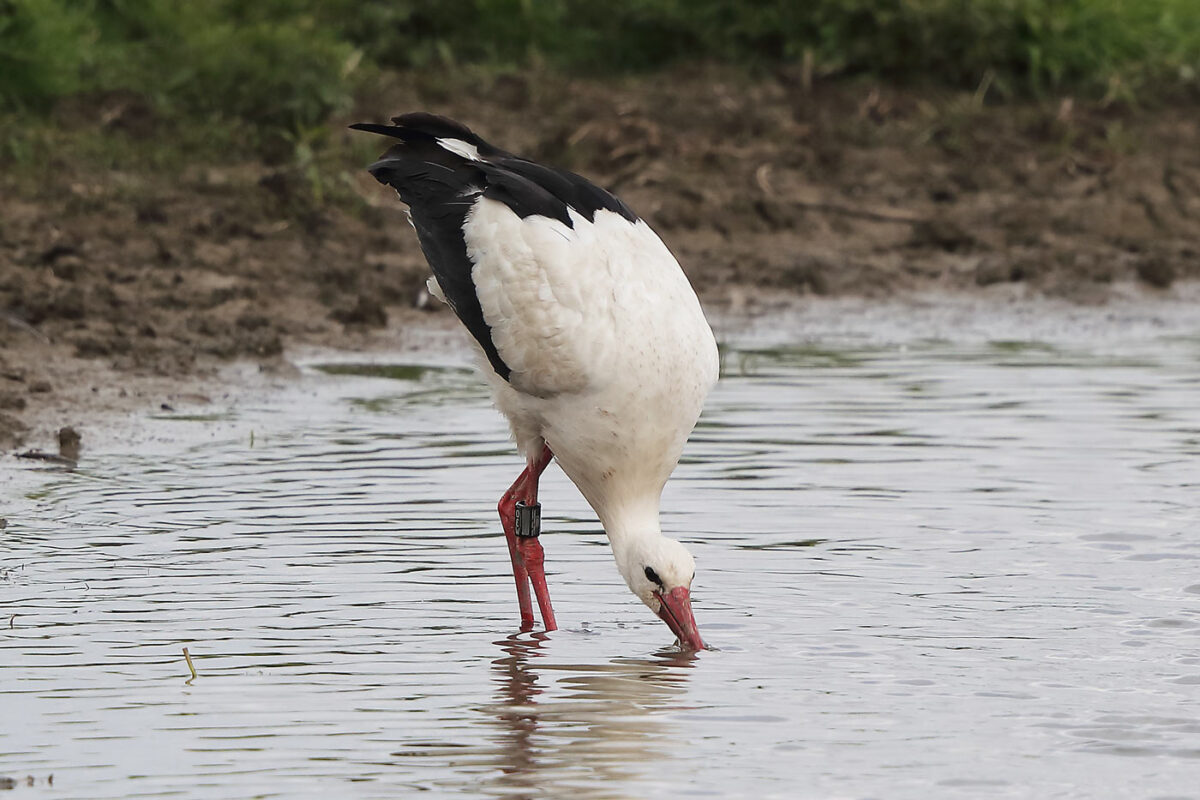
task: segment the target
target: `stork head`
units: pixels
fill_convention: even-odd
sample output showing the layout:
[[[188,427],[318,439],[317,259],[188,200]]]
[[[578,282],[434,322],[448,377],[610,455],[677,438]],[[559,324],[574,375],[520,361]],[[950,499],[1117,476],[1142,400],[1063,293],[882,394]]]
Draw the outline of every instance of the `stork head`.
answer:
[[[705,645],[699,633],[691,607],[690,589],[695,573],[695,561],[685,547],[677,541],[658,534],[637,538],[615,551],[620,571],[630,589],[657,615],[665,622],[678,639],[681,646],[693,650],[705,649]]]

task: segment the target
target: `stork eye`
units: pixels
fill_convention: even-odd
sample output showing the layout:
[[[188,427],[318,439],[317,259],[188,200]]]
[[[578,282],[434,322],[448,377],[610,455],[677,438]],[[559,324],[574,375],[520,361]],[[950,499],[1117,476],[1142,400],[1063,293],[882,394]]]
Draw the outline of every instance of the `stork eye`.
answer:
[[[645,577],[659,586],[663,586],[663,582],[656,572],[650,567],[648,566],[644,568]]]

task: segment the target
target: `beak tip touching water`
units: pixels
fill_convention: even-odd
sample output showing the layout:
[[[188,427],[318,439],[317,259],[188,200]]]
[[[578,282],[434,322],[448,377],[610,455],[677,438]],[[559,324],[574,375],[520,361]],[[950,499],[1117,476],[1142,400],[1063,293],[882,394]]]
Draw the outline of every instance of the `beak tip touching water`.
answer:
[[[689,588],[681,586],[666,592],[655,594],[661,605],[657,613],[677,637],[681,647],[688,650],[704,650],[706,646],[701,637],[691,607]]]

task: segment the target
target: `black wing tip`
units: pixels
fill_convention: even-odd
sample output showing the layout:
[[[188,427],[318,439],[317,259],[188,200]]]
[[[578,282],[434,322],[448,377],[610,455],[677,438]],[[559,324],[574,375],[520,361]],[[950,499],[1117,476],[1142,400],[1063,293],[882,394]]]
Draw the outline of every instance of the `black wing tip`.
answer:
[[[396,137],[398,138],[402,129],[396,126],[387,125],[375,123],[355,123],[348,126],[349,130],[356,130],[374,133]]]
[[[421,111],[402,114],[391,118],[392,125],[373,123],[355,123],[348,126],[349,129],[376,133],[403,139],[415,136],[435,139],[444,138],[460,139],[481,148],[493,149],[468,127],[452,119],[428,112]]]

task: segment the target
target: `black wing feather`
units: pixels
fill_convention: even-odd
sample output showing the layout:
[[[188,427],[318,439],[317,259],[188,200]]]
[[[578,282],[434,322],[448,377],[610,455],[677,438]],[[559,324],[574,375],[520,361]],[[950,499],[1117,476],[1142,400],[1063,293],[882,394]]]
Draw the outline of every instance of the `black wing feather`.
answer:
[[[637,216],[617,198],[574,173],[554,169],[517,157],[490,145],[459,122],[418,111],[393,118],[394,125],[360,123],[349,127],[400,140],[368,169],[377,180],[396,189],[409,208],[422,250],[451,308],[482,347],[493,369],[506,381],[512,372],[496,350],[471,277],[473,264],[467,254],[463,229],[467,214],[481,196],[503,203],[520,217],[543,216],[573,227],[570,209],[592,221],[597,210],[610,210],[635,223]],[[456,139],[474,146],[483,160],[472,160],[445,149],[437,141],[444,138]]]
[[[489,326],[484,317],[471,276],[473,265],[468,256],[464,235],[466,216],[484,185],[484,175],[473,163],[460,158],[457,164],[440,163],[452,155],[434,143],[428,149],[398,146],[389,150],[382,159],[369,167],[369,171],[377,180],[396,189],[401,198],[410,208],[411,219],[424,255],[449,305],[480,345],[494,370],[507,381],[511,371],[496,349]]]
[[[508,172],[521,176],[554,196],[558,200],[592,221],[597,210],[608,210],[619,214],[632,223],[637,221],[637,216],[621,201],[613,195],[572,172],[550,168],[537,163],[513,156],[495,158],[496,166]]]

